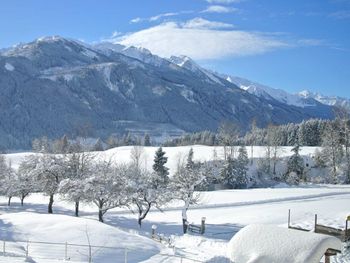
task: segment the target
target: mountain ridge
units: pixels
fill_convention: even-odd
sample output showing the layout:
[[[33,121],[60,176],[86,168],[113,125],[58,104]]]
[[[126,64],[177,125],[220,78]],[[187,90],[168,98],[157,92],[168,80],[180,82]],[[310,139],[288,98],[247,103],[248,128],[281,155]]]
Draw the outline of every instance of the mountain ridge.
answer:
[[[163,59],[144,49],[114,45],[89,45],[61,37],[56,36],[43,38],[5,50],[0,55],[0,109],[3,113],[0,117],[0,144],[5,148],[28,148],[33,138],[46,135],[52,139],[67,134],[71,137],[80,135],[105,138],[111,134],[130,132],[137,134],[149,133],[155,137],[179,136],[183,133],[204,130],[216,130],[220,122],[226,120],[234,122],[243,129],[248,129],[251,121],[256,118],[260,127],[271,123],[280,124],[288,122],[298,122],[310,118],[332,118],[331,107],[319,104],[314,107],[303,108],[284,104],[273,98],[268,99],[251,94],[218,75],[200,67],[193,61],[186,57],[178,58],[178,62],[182,59],[187,63],[175,63],[176,58]]]

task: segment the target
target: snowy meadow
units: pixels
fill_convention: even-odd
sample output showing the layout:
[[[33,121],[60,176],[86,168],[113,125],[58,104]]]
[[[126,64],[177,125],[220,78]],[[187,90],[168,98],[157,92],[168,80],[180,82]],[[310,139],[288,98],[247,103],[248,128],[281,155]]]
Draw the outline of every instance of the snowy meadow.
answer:
[[[270,224],[282,227],[287,227],[288,210],[291,209],[291,221],[293,225],[312,230],[314,225],[314,215],[317,213],[320,223],[337,228],[345,228],[345,219],[350,213],[349,205],[350,189],[348,185],[319,183],[326,172],[325,168],[316,167],[314,158],[317,147],[301,147],[299,152],[308,168],[304,173],[309,180],[301,180],[297,183],[281,179],[288,169],[288,161],[293,154],[292,147],[279,147],[275,178],[268,177],[262,170],[262,162],[266,156],[266,147],[246,147],[249,161],[247,165],[245,186],[228,189],[227,185],[215,180],[223,174],[221,165],[225,158],[225,151],[232,150],[235,160],[240,156],[239,148],[231,149],[197,145],[178,147],[163,147],[161,152],[158,147],[136,147],[130,146],[114,148],[107,151],[81,154],[49,155],[41,153],[24,153],[8,154],[3,157],[20,179],[19,171],[37,180],[24,182],[33,189],[18,186],[18,182],[1,197],[0,214],[1,229],[3,238],[7,243],[0,258],[0,262],[26,262],[26,250],[30,262],[59,262],[69,256],[71,262],[89,262],[89,252],[93,262],[142,262],[216,262],[229,262],[227,255],[227,246],[230,239],[243,227],[250,224]],[[188,232],[184,234],[184,220],[199,226],[205,216],[205,233],[202,235]],[[48,179],[54,174],[59,177],[62,173],[60,162],[66,159],[64,174],[71,174],[52,183]],[[350,258],[349,251],[345,249],[333,262],[349,262]],[[68,244],[67,251],[60,245],[29,243],[25,241]],[[157,236],[163,237],[163,243],[152,239],[152,226]],[[28,193],[22,206],[20,197],[26,189]],[[48,214],[48,203],[52,204],[52,213]],[[87,247],[74,247],[69,244],[87,245]],[[167,174],[167,182],[163,181],[162,174]],[[12,197],[10,206],[8,203],[10,195]],[[77,212],[77,200],[79,217],[75,216]],[[93,164],[88,170],[88,162]],[[83,174],[90,174],[87,179]],[[47,174],[46,179],[41,176]]]

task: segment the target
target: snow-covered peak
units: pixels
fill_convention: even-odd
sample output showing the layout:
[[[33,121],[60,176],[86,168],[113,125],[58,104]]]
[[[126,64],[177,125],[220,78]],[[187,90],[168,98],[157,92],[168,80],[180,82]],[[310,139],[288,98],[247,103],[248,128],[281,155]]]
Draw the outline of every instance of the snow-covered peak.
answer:
[[[277,89],[266,86],[243,78],[232,76],[225,76],[226,80],[236,85],[242,89],[256,96],[265,98],[266,99],[270,99],[272,98],[282,103],[289,105],[300,107],[315,106],[314,101],[304,98],[303,98],[296,94],[292,94],[285,91],[281,89]]]
[[[313,99],[323,104],[331,106],[339,106],[344,107],[350,110],[350,99],[336,96],[327,96],[316,92],[312,92],[307,90],[303,90],[297,94],[299,96],[306,99]]]
[[[105,51],[103,52],[108,53],[112,51],[120,53],[121,52],[127,47],[124,46],[119,44],[115,44],[110,42],[100,42],[102,43],[95,44],[93,47],[101,51]]]
[[[166,60],[158,56],[151,53],[148,49],[131,46],[126,46],[116,43],[106,42],[102,42],[92,46],[96,49],[105,53],[105,54],[109,54],[112,52],[117,52],[129,57],[134,58],[148,64],[159,67],[159,66],[163,65],[167,61]]]
[[[199,73],[203,73],[209,77],[210,78],[214,77],[213,76],[213,73],[210,72],[206,69],[197,64],[196,62],[189,57],[184,55],[180,55],[182,56],[171,56],[168,60],[182,68],[184,68],[191,71],[192,72]]]
[[[39,52],[36,52],[45,46],[50,45],[50,48],[63,48],[69,51],[73,52],[75,46],[76,47],[75,51],[83,51],[87,49],[92,49],[90,45],[86,43],[80,41],[67,38],[64,38],[60,36],[48,36],[44,37],[41,37],[31,42],[27,43],[20,43],[4,51],[4,55],[15,56],[24,56],[28,57]]]
[[[300,92],[299,91],[298,95],[305,98],[309,98],[311,94],[311,92],[307,90],[304,90]]]
[[[195,62],[195,61],[188,57],[183,55],[184,56],[171,56],[169,60],[173,63],[177,65],[182,68],[184,68],[191,71],[191,72],[203,74],[207,77],[210,82],[213,82],[217,84],[223,85],[222,80],[223,82],[223,79],[210,71],[202,67]]]
[[[46,36],[40,37],[35,40],[35,42],[39,43],[42,42],[53,42],[62,41],[66,41],[66,39],[60,36],[56,35],[54,36]]]
[[[195,62],[190,58],[187,56],[181,55],[183,56],[171,56],[169,60],[174,63],[181,67],[186,68],[192,71],[201,70],[201,67]]]

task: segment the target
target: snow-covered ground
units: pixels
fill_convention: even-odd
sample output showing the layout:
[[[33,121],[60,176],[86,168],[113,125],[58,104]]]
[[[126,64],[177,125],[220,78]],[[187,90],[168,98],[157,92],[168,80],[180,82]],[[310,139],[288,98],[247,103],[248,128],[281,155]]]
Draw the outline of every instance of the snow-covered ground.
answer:
[[[186,157],[190,149],[193,148],[194,154],[194,160],[203,162],[206,161],[213,160],[214,158],[223,159],[224,153],[223,147],[219,146],[209,146],[196,145],[192,146],[164,147],[163,148],[168,158],[166,166],[170,169],[170,173],[173,173],[176,169],[178,161]],[[132,146],[123,146],[100,152],[94,152],[98,157],[107,159],[111,158],[118,163],[125,163],[129,162],[131,153],[134,147]],[[143,165],[151,170],[153,163],[154,155],[158,147],[141,147],[142,151],[142,157]],[[22,153],[14,153],[6,155],[7,160],[11,162],[13,168],[17,168],[24,157],[33,153],[27,152]],[[253,158],[263,158],[266,154],[266,148],[263,146],[254,146],[253,151]],[[301,147],[300,154],[307,157],[312,156],[319,147]],[[281,158],[292,155],[291,149],[294,147],[284,146],[279,148],[278,153]],[[251,147],[247,146],[248,157],[251,158]],[[235,147],[236,152],[239,147]]]
[[[227,243],[231,237],[243,227],[249,224],[269,224],[286,227],[287,223],[288,208],[292,210],[292,224],[312,229],[314,221],[314,214],[318,214],[320,223],[344,229],[346,216],[350,214],[349,202],[350,198],[350,186],[304,186],[306,187],[290,188],[237,190],[228,190],[202,193],[201,203],[189,211],[189,221],[199,224],[202,217],[206,217],[206,231],[205,236],[181,235],[181,208],[168,208],[164,212],[152,211],[144,221],[141,229],[137,226],[136,216],[125,209],[114,209],[105,215],[106,224],[98,223],[96,209],[90,205],[82,206],[82,218],[73,217],[73,205],[57,199],[54,206],[54,212],[60,215],[46,215],[46,207],[48,198],[38,194],[29,197],[24,207],[20,207],[18,200],[14,199],[14,203],[9,209],[6,205],[6,199],[2,198],[0,208],[1,214],[0,219],[2,233],[6,233],[5,238],[11,240],[24,240],[87,244],[86,232],[89,233],[92,245],[106,246],[129,249],[129,262],[140,262],[144,260],[148,262],[179,262],[180,258],[174,257],[173,255],[181,256],[206,262],[215,258],[225,260]],[[124,261],[124,250],[99,250],[93,262],[112,262],[116,258]],[[175,249],[168,248],[149,239],[152,224],[158,225],[157,231],[168,237],[172,236]],[[34,257],[43,258],[48,257],[46,246],[42,246],[32,253],[34,262],[41,262]],[[350,262],[348,256],[344,260],[339,258],[337,262]],[[86,259],[86,251],[81,256],[81,260]]]
[[[93,245],[120,248],[115,250],[101,249],[93,252],[93,262],[124,262],[124,248],[128,249],[128,262],[180,262],[182,256],[182,262],[196,262],[189,259],[197,260],[201,262],[229,262],[226,257],[228,241],[243,227],[250,224],[271,224],[276,226],[287,227],[288,209],[291,209],[292,224],[312,230],[314,223],[314,214],[318,214],[318,218],[320,223],[339,228],[345,228],[345,219],[350,213],[350,186],[338,185],[305,185],[297,187],[288,187],[281,185],[275,188],[250,189],[244,190],[225,190],[210,192],[202,192],[199,204],[190,208],[188,215],[189,221],[199,225],[202,217],[206,217],[206,232],[204,236],[192,235],[182,235],[181,214],[180,203],[174,202],[162,212],[152,210],[143,222],[141,230],[137,224],[137,216],[124,208],[110,210],[105,216],[105,224],[99,223],[97,219],[97,209],[93,205],[85,204],[81,205],[81,218],[73,217],[74,211],[74,204],[60,200],[59,196],[55,197],[54,210],[54,215],[46,215],[48,197],[38,194],[33,194],[26,199],[24,207],[20,207],[19,200],[14,198],[11,207],[7,207],[7,198],[0,198],[0,224],[2,237],[8,240],[23,240],[87,244],[87,233]],[[43,246],[28,248],[33,262],[58,262],[56,252],[62,259],[62,254],[60,250],[50,253],[51,247]],[[105,157],[111,156],[120,162],[128,162],[132,147],[121,147],[98,154]],[[169,158],[168,166],[174,171],[177,157],[186,155],[190,147],[164,148]],[[157,232],[171,238],[174,248],[156,242],[150,239],[151,225],[157,225]],[[194,154],[196,159],[201,161],[211,159],[213,155],[214,147],[194,146]],[[147,147],[144,152],[146,158],[145,165],[149,168],[152,164],[155,148]],[[74,251],[75,259],[70,262],[86,262],[86,251]],[[15,168],[26,154],[9,154],[9,158]],[[350,252],[346,250],[334,262],[341,263],[350,262]],[[0,252],[0,262],[24,262],[23,257],[2,257]],[[15,246],[17,254],[23,255],[26,243],[17,243],[7,245]],[[315,148],[304,146],[302,154],[307,155],[313,154]],[[264,155],[263,147],[255,147],[254,156]],[[218,157],[222,154],[222,148],[215,147]],[[290,149],[285,147],[283,154],[290,155]]]

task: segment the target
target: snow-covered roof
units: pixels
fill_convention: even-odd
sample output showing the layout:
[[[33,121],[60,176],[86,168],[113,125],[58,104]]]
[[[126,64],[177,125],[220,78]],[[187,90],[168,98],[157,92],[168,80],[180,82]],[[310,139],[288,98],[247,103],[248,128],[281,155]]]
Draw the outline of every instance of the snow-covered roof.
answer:
[[[341,241],[338,239],[330,236],[300,231],[269,225],[249,225],[238,232],[230,241],[228,247],[228,256],[232,262],[239,263],[318,263],[328,249],[341,250]]]

